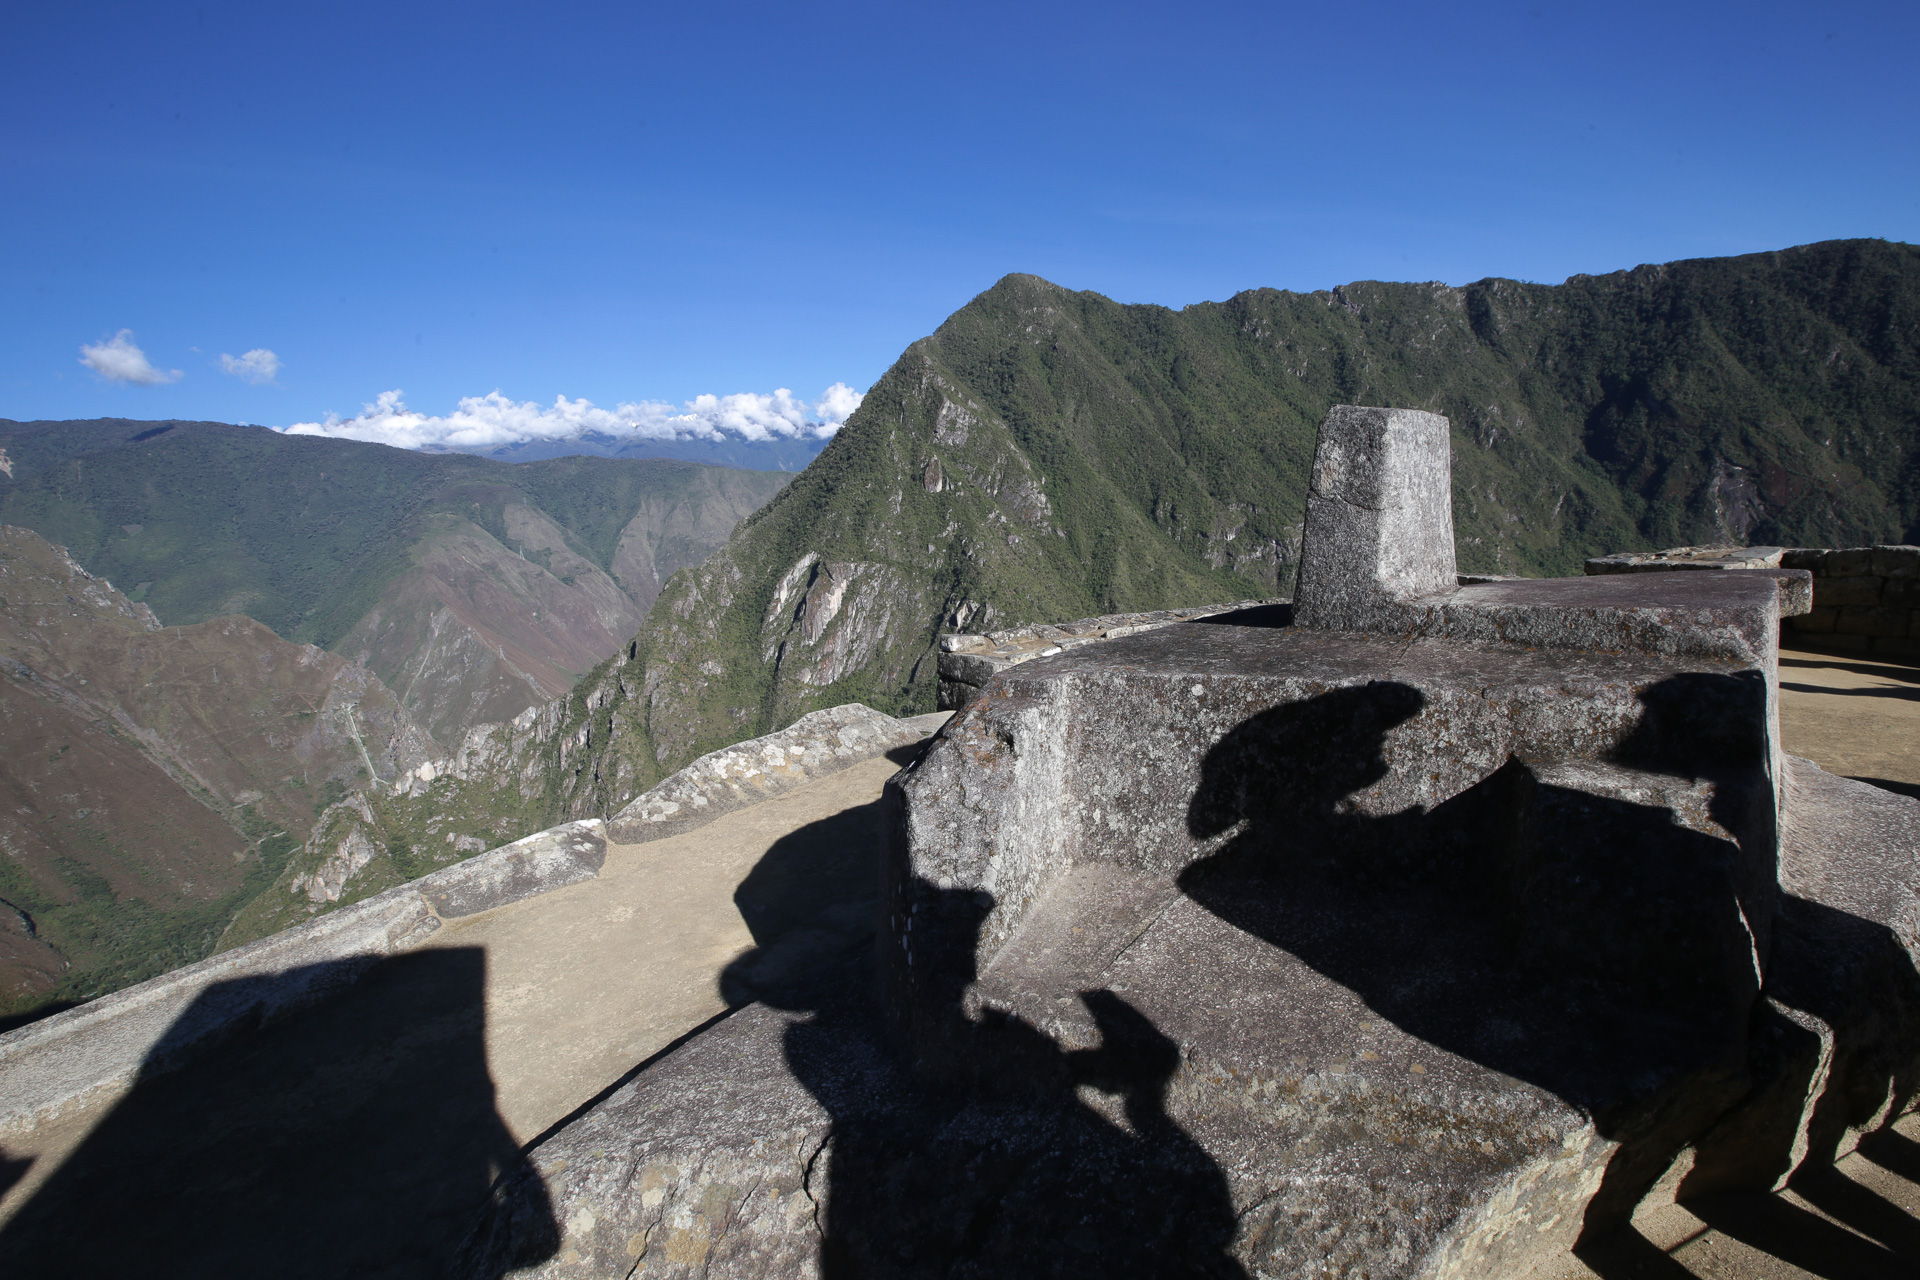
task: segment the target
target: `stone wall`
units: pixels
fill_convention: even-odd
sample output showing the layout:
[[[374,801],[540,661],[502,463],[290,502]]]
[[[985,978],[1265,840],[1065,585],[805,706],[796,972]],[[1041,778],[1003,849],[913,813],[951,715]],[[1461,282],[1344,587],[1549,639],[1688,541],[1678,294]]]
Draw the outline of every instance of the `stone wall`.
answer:
[[[1783,554],[1782,567],[1810,570],[1814,578],[1813,608],[1808,614],[1786,620],[1787,629],[1797,639],[1829,648],[1838,648],[1911,662],[1920,660],[1920,546],[1884,545],[1849,549],[1794,549]]]

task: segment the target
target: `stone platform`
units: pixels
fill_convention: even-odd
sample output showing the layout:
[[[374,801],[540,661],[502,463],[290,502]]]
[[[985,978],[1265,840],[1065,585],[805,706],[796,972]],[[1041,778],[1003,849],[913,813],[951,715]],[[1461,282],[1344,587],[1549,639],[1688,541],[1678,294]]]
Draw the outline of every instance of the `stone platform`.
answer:
[[[880,947],[833,981],[766,987],[761,1004],[691,1042],[542,1145],[470,1239],[459,1273],[491,1276],[522,1262],[546,1275],[1323,1275],[1489,1277],[1538,1275],[1625,1229],[1636,1208],[1770,1190],[1833,1161],[1908,1110],[1920,1077],[1920,804],[1786,758],[1778,734],[1778,623],[1807,605],[1808,574],[1787,569],[1459,585],[1451,548],[1444,418],[1342,406],[1321,429],[1292,628],[1193,622],[1045,655],[994,673],[920,761],[891,782]],[[544,1258],[529,1250],[548,1204],[566,1233]]]
[[[733,776],[715,777],[705,825],[637,843],[584,840],[600,823],[572,824],[470,860],[400,890],[12,1033],[0,1041],[0,1272],[29,1276],[114,1274],[440,1277],[499,1173],[517,1166],[523,1150],[671,1045],[759,994],[870,943],[877,886],[873,871],[882,784],[946,717],[899,721],[853,705],[818,714],[799,736],[817,738],[823,725],[858,727],[818,777],[783,780],[760,802],[727,810]]]

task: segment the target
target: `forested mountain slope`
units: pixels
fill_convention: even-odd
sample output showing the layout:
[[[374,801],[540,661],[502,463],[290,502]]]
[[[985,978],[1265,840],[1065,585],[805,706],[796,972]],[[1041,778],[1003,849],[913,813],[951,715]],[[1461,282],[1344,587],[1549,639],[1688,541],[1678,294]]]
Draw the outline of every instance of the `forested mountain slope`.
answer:
[[[476,722],[503,720],[559,694],[630,638],[666,577],[718,547],[741,518],[764,503],[790,477],[671,461],[569,457],[518,465],[211,423],[100,421],[16,423],[0,420],[0,521],[25,526],[66,547],[88,570],[119,583],[169,625],[245,613],[290,641],[313,643],[360,660],[402,695],[408,709],[450,747]]]
[[[1920,537],[1920,248],[1881,241],[1841,241],[1733,258],[1693,260],[1546,285],[1491,279],[1464,287],[1366,282],[1308,295],[1261,289],[1179,310],[1127,305],[1023,275],[1008,276],[905,352],[817,460],[710,560],[672,579],[630,647],[570,693],[536,774],[549,780],[552,814],[603,812],[703,751],[777,727],[814,708],[856,699],[895,713],[931,709],[939,633],[1288,591],[1315,431],[1330,404],[1346,402],[1435,409],[1453,421],[1455,520],[1465,570],[1568,574],[1593,553],[1716,540],[1839,546]]]

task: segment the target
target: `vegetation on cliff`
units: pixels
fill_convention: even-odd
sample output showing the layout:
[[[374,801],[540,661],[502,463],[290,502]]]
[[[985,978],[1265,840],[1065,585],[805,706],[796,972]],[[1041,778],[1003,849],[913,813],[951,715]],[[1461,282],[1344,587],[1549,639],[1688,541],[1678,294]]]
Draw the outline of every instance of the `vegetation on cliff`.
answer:
[[[550,779],[554,817],[606,811],[701,752],[784,725],[809,710],[855,699],[895,713],[931,710],[939,633],[1278,593],[1290,589],[1314,434],[1329,405],[1342,402],[1428,408],[1452,419],[1458,558],[1467,571],[1576,574],[1584,557],[1616,550],[1719,541],[1841,546],[1920,537],[1920,248],[1878,241],[1840,241],[1763,254],[1650,266],[1548,286],[1492,279],[1465,286],[1364,282],[1310,295],[1260,289],[1179,310],[1127,305],[1018,274],[1004,279],[902,355],[820,457],[709,561],[675,575],[631,646],[567,695],[564,731],[533,772]]]

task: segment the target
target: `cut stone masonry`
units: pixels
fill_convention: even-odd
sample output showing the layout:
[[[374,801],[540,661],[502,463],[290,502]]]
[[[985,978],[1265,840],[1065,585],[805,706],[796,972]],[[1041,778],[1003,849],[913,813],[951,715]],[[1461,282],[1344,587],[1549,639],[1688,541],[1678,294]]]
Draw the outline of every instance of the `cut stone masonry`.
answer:
[[[1587,561],[1584,568],[1589,575],[1653,572],[1681,569],[1781,569],[1807,571],[1812,579],[1810,605],[1785,621],[1798,643],[1904,662],[1920,661],[1920,546],[1877,545],[1843,549],[1759,547],[1688,547],[1648,553],[1622,553]]]
[[[1213,1275],[1521,1278],[1618,1225],[1648,1197],[1776,1187],[1798,1167],[1830,1161],[1911,1107],[1920,1074],[1920,804],[1783,757],[1776,725],[1779,624],[1810,606],[1810,574],[1794,569],[1462,582],[1453,561],[1443,418],[1344,406],[1330,413],[1315,460],[1297,603],[1137,625],[1104,618],[1021,637],[952,638],[941,682],[965,708],[889,786],[877,1003],[866,957],[735,1016],[636,1078],[534,1152],[535,1167],[503,1187],[463,1254],[459,1275],[499,1275],[534,1239],[533,1206],[551,1203],[567,1234],[540,1275]]]

